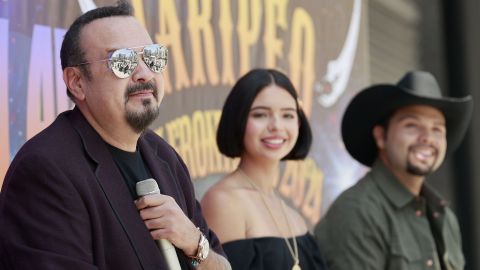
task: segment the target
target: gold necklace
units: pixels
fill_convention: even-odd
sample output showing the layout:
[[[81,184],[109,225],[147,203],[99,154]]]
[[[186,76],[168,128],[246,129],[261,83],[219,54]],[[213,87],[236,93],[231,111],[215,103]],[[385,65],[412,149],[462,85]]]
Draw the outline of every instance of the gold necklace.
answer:
[[[280,228],[280,226],[274,216],[272,211],[268,205],[266,201],[264,193],[262,191],[246,173],[238,166],[238,171],[242,173],[253,188],[260,193],[262,200],[272,219],[277,229],[280,233],[285,241],[294,263],[291,270],[301,270],[301,267],[299,265],[298,246],[297,245],[296,238],[293,234],[290,223],[287,218],[286,211],[285,203],[279,198],[281,206],[281,210],[287,224],[293,240],[293,249],[287,237],[283,233]]]

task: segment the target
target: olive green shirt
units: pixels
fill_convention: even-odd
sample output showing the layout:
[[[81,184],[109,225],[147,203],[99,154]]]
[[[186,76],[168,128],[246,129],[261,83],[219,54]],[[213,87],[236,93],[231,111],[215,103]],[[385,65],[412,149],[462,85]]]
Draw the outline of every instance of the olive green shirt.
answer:
[[[315,228],[314,232],[330,270],[345,270],[394,269],[399,270],[434,269],[438,270],[449,269],[463,269],[465,264],[461,246],[461,237],[457,220],[455,216],[445,201],[433,190],[424,184],[421,192],[421,196],[417,197],[408,191],[378,159],[370,171],[356,184],[341,194]]]

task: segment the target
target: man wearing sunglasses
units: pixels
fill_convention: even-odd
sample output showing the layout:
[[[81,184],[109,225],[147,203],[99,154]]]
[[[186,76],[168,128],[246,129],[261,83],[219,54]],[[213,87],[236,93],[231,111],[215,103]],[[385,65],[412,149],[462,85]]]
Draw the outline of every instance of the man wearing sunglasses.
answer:
[[[147,128],[159,114],[159,107],[164,94],[164,81],[162,73],[166,66],[168,57],[167,49],[163,45],[154,44],[146,31],[132,15],[132,7],[122,1],[117,6],[99,8],[88,12],[77,18],[65,35],[61,51],[61,62],[68,95],[75,102],[75,108],[59,115],[52,125],[27,142],[17,154],[8,171],[0,195],[0,269],[168,269],[166,261],[153,240],[166,239],[175,247],[181,269],[231,269],[217,238],[207,226],[195,197],[193,187],[186,166],[171,146]],[[135,186],[137,181],[154,178],[162,193],[137,197]]]

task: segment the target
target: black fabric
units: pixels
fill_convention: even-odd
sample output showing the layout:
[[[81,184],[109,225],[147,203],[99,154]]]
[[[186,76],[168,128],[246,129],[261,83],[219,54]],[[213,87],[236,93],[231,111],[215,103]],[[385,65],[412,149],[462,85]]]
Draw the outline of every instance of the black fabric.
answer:
[[[122,150],[111,145],[107,143],[106,144],[112,155],[114,161],[120,171],[127,186],[133,199],[137,199],[138,197],[136,193],[136,183],[140,181],[145,180],[152,177],[152,176],[138,148],[135,152],[130,152]],[[182,269],[191,269],[192,267],[191,262],[193,260],[184,255],[182,251],[178,249],[176,249],[177,256]]]
[[[232,270],[284,270],[288,270],[292,269],[293,261],[291,254],[283,238],[277,237],[260,237],[233,241],[223,244],[223,248],[232,266]],[[318,270],[327,269],[323,259],[319,248],[310,233],[296,237],[298,247],[300,266],[302,270]],[[290,237],[289,242],[293,243]]]
[[[131,194],[133,199],[137,199],[136,188],[136,183],[139,181],[145,180],[152,177],[150,172],[143,159],[139,150],[138,149],[134,152],[130,152],[122,150],[111,145],[107,143],[106,144],[113,158],[124,179]]]
[[[445,260],[442,259],[447,251],[446,246],[444,242],[444,238],[442,234],[442,229],[445,225],[445,208],[448,203],[438,194],[433,190],[424,185],[420,193],[422,199],[423,197],[426,202],[427,216],[432,232],[435,242],[440,263],[441,269],[446,270],[449,268],[446,265]]]
[[[40,269],[127,270],[137,269],[150,270],[168,269],[165,260],[159,251],[132,201],[130,193],[104,141],[77,108],[60,114],[51,125],[25,143],[14,158],[5,178],[0,195],[0,269],[11,269],[34,270]],[[151,130],[146,130],[138,140],[138,148],[145,163],[159,186],[161,193],[173,197],[185,214],[209,239],[211,250],[225,257],[217,236],[209,228],[202,214],[200,204],[195,198],[194,188],[185,163],[168,143]]]
[[[106,143],[108,149],[112,155],[114,161],[120,171],[133,199],[138,199],[136,188],[135,187],[138,181],[140,181],[153,177],[147,165],[143,159],[141,154],[138,149],[134,152],[123,151],[123,150]],[[178,260],[182,269],[192,269],[191,261],[193,260],[184,255],[182,251],[176,248],[175,250],[177,253]]]

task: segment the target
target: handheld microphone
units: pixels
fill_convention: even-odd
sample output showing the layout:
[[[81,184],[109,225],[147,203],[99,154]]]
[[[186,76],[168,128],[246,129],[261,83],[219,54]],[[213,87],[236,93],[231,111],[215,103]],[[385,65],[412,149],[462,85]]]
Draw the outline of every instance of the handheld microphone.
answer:
[[[181,270],[181,268],[176,252],[175,248],[168,240],[164,239],[159,239],[161,240],[156,240],[157,245],[161,251],[165,259],[170,270]],[[145,180],[137,182],[136,185],[136,192],[138,196],[143,196],[151,194],[161,194],[157,183],[154,179],[150,178]]]

